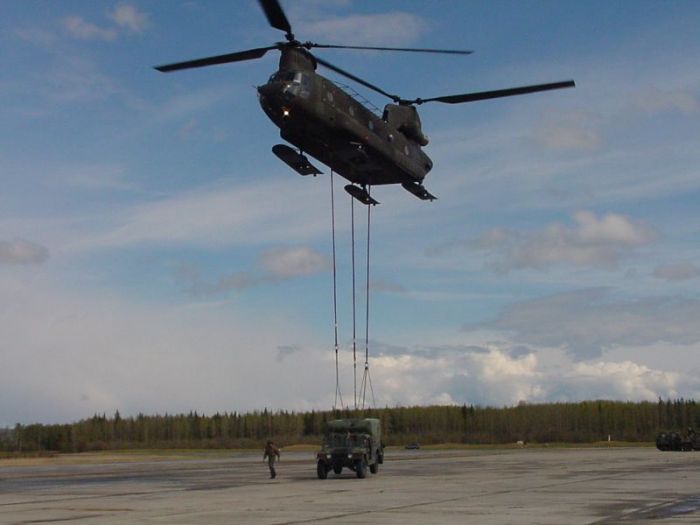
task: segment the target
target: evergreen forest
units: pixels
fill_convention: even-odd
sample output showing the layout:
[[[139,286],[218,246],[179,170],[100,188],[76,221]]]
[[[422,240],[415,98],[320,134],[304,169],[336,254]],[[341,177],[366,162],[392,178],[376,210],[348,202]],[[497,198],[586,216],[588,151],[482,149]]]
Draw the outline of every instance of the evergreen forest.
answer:
[[[464,405],[384,408],[359,411],[345,410],[298,412],[261,410],[246,413],[228,412],[205,415],[194,412],[176,415],[142,415],[123,417],[117,412],[110,416],[99,414],[77,422],[65,424],[18,424],[13,428],[0,430],[0,450],[7,453],[66,452],[131,449],[176,449],[259,448],[269,438],[284,447],[293,444],[319,444],[325,423],[332,419],[348,417],[376,417],[382,421],[383,441],[388,446],[418,443],[422,445],[448,443],[477,444],[507,444],[522,441],[528,443],[592,443],[611,440],[618,442],[653,442],[658,432],[672,430],[683,431],[689,427],[700,428],[700,411],[694,400],[662,400],[656,402],[626,402],[602,400],[573,403],[526,404],[501,408]]]

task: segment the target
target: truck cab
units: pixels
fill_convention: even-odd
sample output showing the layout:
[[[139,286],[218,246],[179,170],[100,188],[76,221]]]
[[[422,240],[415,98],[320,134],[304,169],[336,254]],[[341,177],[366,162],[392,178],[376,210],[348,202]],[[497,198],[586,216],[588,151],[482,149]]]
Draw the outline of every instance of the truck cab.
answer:
[[[322,445],[317,454],[317,474],[320,479],[326,479],[328,474],[332,470],[337,475],[341,474],[343,468],[347,468],[355,472],[358,478],[365,478],[368,467],[372,474],[377,474],[379,465],[383,463],[383,446],[381,440],[381,425],[379,419],[371,418],[350,418],[329,421],[326,425]]]

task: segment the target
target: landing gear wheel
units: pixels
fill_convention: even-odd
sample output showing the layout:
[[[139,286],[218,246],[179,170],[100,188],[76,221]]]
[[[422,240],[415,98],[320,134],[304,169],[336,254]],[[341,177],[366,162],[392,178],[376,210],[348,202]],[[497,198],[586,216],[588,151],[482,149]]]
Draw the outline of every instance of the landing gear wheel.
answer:
[[[317,466],[317,472],[318,478],[323,480],[327,478],[328,472],[325,462],[321,461],[318,461]]]
[[[369,465],[369,469],[372,474],[377,474],[377,473],[379,469],[379,464],[377,461],[376,463]]]
[[[342,471],[343,468],[342,465],[336,464],[333,465],[333,470],[336,475],[340,475]]]

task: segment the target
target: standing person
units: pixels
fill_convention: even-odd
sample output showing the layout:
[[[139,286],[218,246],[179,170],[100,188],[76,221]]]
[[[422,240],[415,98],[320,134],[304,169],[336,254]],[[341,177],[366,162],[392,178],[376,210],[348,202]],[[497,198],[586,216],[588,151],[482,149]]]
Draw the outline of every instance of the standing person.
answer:
[[[266,445],[264,451],[263,461],[268,460],[268,464],[270,471],[270,476],[272,480],[276,477],[276,473],[274,465],[276,460],[280,458],[280,451],[274,444],[271,440],[268,440]]]

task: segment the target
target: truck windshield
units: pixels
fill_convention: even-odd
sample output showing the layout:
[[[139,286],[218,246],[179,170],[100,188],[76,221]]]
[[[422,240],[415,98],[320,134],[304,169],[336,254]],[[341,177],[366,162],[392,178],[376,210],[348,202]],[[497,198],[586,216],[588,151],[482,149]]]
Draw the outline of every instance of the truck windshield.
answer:
[[[327,445],[332,448],[338,448],[358,446],[362,446],[364,442],[364,436],[360,434],[340,433],[328,433],[325,440]]]

